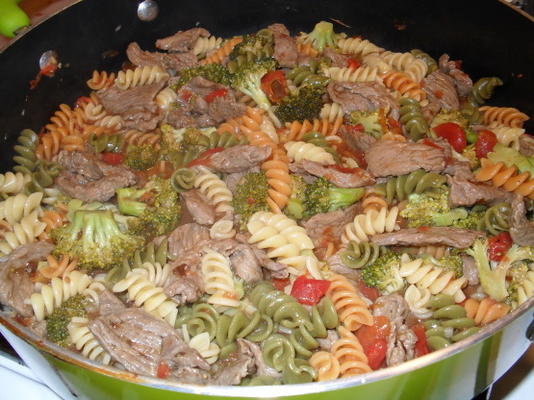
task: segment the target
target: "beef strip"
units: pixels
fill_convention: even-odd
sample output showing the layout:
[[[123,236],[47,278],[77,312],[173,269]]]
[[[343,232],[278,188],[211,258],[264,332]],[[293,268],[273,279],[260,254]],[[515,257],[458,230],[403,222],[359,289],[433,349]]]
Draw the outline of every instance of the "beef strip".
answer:
[[[99,293],[98,311],[99,315],[107,315],[119,312],[125,309],[126,307],[122,301],[118,298],[109,290],[105,289]]]
[[[209,168],[214,171],[225,173],[234,173],[247,171],[254,167],[257,167],[271,155],[271,148],[267,146],[260,147],[248,145],[238,145],[229,148],[217,153],[213,154],[210,158]]]
[[[296,40],[290,36],[288,29],[282,24],[273,24],[267,28],[273,33],[274,45],[274,49],[273,56],[278,62],[281,67],[292,68],[297,65],[298,54],[297,49]]]
[[[264,250],[259,248],[253,244],[248,244],[248,239],[250,238],[250,234],[246,234],[238,233],[236,236],[236,240],[241,243],[248,245],[253,252],[260,266],[264,268],[270,272],[271,277],[280,279],[287,278],[289,274],[287,269],[287,265],[277,262],[269,258]]]
[[[411,228],[403,229],[390,233],[378,234],[371,237],[371,241],[379,245],[388,246],[394,245],[409,246],[444,245],[463,249],[471,246],[475,240],[480,237],[484,237],[483,233],[478,231],[449,227],[426,227],[422,228]]]
[[[449,203],[451,207],[470,206],[479,203],[493,204],[498,202],[509,201],[513,198],[512,194],[494,186],[480,183],[471,182],[467,180],[448,176],[449,192]]]
[[[346,246],[342,246],[335,254],[329,257],[326,261],[328,265],[330,270],[335,273],[342,275],[346,277],[352,281],[358,281],[360,278],[360,271],[357,269],[353,269],[345,265],[342,260],[340,254],[342,251],[346,250]]]
[[[199,37],[209,37],[210,33],[204,28],[197,27],[184,31],[179,31],[172,35],[168,37],[163,38],[156,41],[155,45],[158,49],[174,52],[187,52],[193,49],[196,42]]]
[[[478,285],[479,281],[478,270],[474,258],[470,256],[462,254],[461,258],[463,263],[463,276],[467,279],[468,285],[473,286]]]
[[[454,61],[449,61],[449,57],[447,54],[443,54],[439,59],[438,63],[440,71],[449,75],[453,78],[456,88],[460,96],[467,96],[471,92],[473,85],[471,78],[464,72],[458,68],[458,63]]]
[[[171,108],[166,114],[163,121],[178,129],[190,127],[197,127],[197,122],[191,113],[190,106],[178,103],[176,107]]]
[[[230,191],[234,194],[235,194],[236,190],[237,187],[242,178],[245,176],[248,171],[240,172],[226,174],[226,175],[223,180]],[[254,172],[258,172],[259,171],[256,167]]]
[[[349,113],[353,111],[373,111],[380,108],[386,109],[391,117],[398,120],[399,114],[399,108],[398,104],[384,86],[376,82],[343,82],[331,81],[327,88],[328,93],[333,101],[340,104],[345,113]]]
[[[510,233],[514,243],[524,246],[534,246],[534,221],[529,221],[526,216],[526,212],[525,203],[522,197],[517,194],[512,201],[511,205],[512,209]]]
[[[414,358],[415,354],[414,349],[417,338],[413,331],[406,326],[406,320],[409,315],[409,308],[403,297],[397,294],[382,296],[378,298],[373,306],[373,316],[386,316],[390,322],[390,333],[387,339],[386,366],[393,366]]]
[[[525,156],[530,157],[534,156],[534,137],[528,134],[524,134],[519,137],[519,150],[521,154]]]
[[[232,268],[237,275],[246,282],[255,282],[263,279],[263,276],[260,264],[251,247],[248,245],[236,242],[229,256]]]
[[[301,223],[304,228],[316,247],[321,247],[321,243],[325,236],[330,237],[339,238],[341,235],[346,224],[353,221],[360,208],[358,203],[347,208],[325,213],[320,213],[313,216],[307,220]]]
[[[319,344],[321,350],[327,351],[330,352],[333,344],[339,339],[339,335],[335,329],[331,329],[327,330],[327,336],[324,338],[318,338],[317,340]]]
[[[210,365],[199,355],[197,351],[189,347],[168,323],[147,313],[141,309],[133,308],[128,308],[100,316],[89,323],[88,327],[109,354],[127,370],[134,373],[150,376],[157,376],[157,370],[160,362],[165,361],[171,369],[182,367],[198,368],[208,370]],[[189,381],[184,376],[184,382]]]
[[[196,66],[198,63],[197,57],[193,52],[175,53],[167,53],[143,51],[135,41],[129,44],[126,52],[129,60],[136,66],[151,66],[155,65],[158,66],[164,70],[168,69],[178,71]]]
[[[378,177],[397,176],[404,175],[416,170],[421,169],[431,172],[440,172],[446,167],[446,160],[444,152],[442,149],[420,143],[401,142],[386,140],[381,140],[373,144],[365,154],[368,170],[373,176]]]
[[[189,224],[185,224],[178,227],[169,235],[169,242],[168,246],[169,256],[172,259],[182,259],[186,258],[187,254],[200,252],[203,246],[205,246],[210,240],[209,232],[208,228],[202,226],[195,223],[191,223]]]
[[[331,61],[331,66],[334,67],[343,68],[348,67],[348,63],[351,58],[349,55],[341,54],[329,47],[328,47],[324,49],[323,54],[324,57]]]
[[[431,103],[437,103],[440,109],[443,109],[448,111],[453,110],[458,110],[460,105],[453,78],[443,72],[435,71],[428,75],[423,81],[423,89],[427,94],[427,100]]]
[[[181,193],[182,198],[189,213],[192,217],[195,222],[201,225],[212,225],[215,221],[216,215],[215,208],[209,203],[208,199],[197,190],[193,189]]]
[[[372,136],[366,133],[361,131],[357,131],[353,129],[347,129],[345,125],[342,125],[339,131],[342,138],[349,148],[356,151],[361,151],[366,152],[377,140]]]
[[[453,159],[448,159],[446,167],[443,172],[445,174],[452,175],[456,178],[462,180],[474,180],[474,176],[472,172],[469,163],[470,162]]]
[[[31,274],[35,272],[38,262],[46,258],[55,247],[47,242],[40,241],[20,246],[10,253],[4,261],[0,262],[0,303],[11,307],[19,314],[24,317],[29,317],[33,315],[32,305],[25,303],[31,296],[34,290],[34,284],[31,279]]]
[[[243,347],[247,347],[249,351],[253,354],[254,358],[254,363],[256,367],[256,376],[269,376],[275,378],[281,378],[282,374],[277,371],[273,368],[268,366],[264,361],[262,351],[259,345],[255,343],[245,339],[239,339]]]
[[[307,160],[303,160],[303,161],[296,163],[297,167],[312,175],[320,177],[324,177],[338,187],[349,188],[354,188],[366,186],[373,184],[375,181],[371,175],[365,169],[357,168],[352,173],[342,172],[335,168],[324,166],[319,163]]]
[[[56,185],[66,194],[84,201],[98,201],[103,202],[108,200],[114,196],[117,188],[125,187],[133,185],[136,181],[135,174],[124,166],[112,166],[103,162],[94,159],[93,155],[88,153],[62,151],[58,156],[58,160],[64,168],[55,181]],[[94,177],[102,176],[95,180],[86,175],[88,170],[94,171]],[[81,163],[84,165],[81,175],[75,167]]]
[[[237,339],[238,350],[234,352],[224,359],[218,361],[212,366],[210,384],[217,385],[236,385],[240,383],[243,378],[255,372],[256,368],[254,354],[245,339]]]

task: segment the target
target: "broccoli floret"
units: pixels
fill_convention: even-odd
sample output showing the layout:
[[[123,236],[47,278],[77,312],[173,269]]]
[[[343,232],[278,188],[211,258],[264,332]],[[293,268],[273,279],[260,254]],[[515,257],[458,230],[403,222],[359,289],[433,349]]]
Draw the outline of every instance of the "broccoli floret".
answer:
[[[431,128],[447,122],[453,122],[461,126],[465,130],[469,125],[469,121],[461,112],[457,110],[453,110],[449,111],[441,110],[434,118],[431,123]],[[435,135],[432,129],[430,129],[431,135],[435,136]]]
[[[111,210],[88,210],[80,209],[73,213],[73,218],[70,223],[52,231],[52,237],[56,243],[55,256],[67,255],[78,260],[78,265],[82,268],[88,270],[108,270],[115,266],[120,264],[125,257],[133,252],[145,242],[142,238],[128,233],[123,233],[119,228]]]
[[[266,95],[261,88],[261,78],[268,72],[276,69],[276,63],[271,60],[266,60],[264,61],[252,62],[244,64],[236,73],[232,85],[234,88],[239,90],[252,98],[260,108],[267,110],[271,110],[271,104]]]
[[[177,226],[181,215],[181,209],[179,195],[173,189],[169,180],[159,178],[155,178],[148,182],[143,189],[123,188],[117,190],[117,196],[119,209],[123,214],[135,216],[137,218],[133,218],[128,221],[129,231],[136,235],[141,235],[147,238],[152,238],[169,232]]]
[[[477,169],[480,165],[480,161],[476,154],[475,146],[473,145],[469,145],[471,146],[468,146],[463,150],[461,154],[469,163],[469,165],[472,170]]]
[[[159,150],[153,146],[149,144],[143,145],[129,145],[126,152],[125,163],[129,168],[136,170],[146,170],[153,166],[157,162],[159,158]]]
[[[81,294],[78,294],[66,300],[60,307],[56,308],[48,318],[46,324],[47,338],[53,342],[62,346],[67,346],[69,337],[68,326],[73,317],[86,317],[86,307],[88,304],[86,297]]]
[[[383,112],[379,109],[372,111],[355,111],[351,112],[349,117],[349,121],[351,125],[361,125],[366,133],[372,136],[377,139],[381,138],[386,131],[385,120],[383,117]]]
[[[527,262],[517,262],[509,270],[507,276],[507,287],[509,295],[505,302],[515,308],[527,299],[530,294],[526,288],[530,286],[530,282],[534,282],[534,263],[529,266]]]
[[[305,36],[305,41],[311,42],[314,48],[320,52],[324,50],[325,47],[335,47],[337,36],[334,31],[332,23],[324,21],[322,21],[316,24],[312,32]]]
[[[232,202],[235,213],[240,216],[241,228],[243,230],[251,216],[258,211],[268,211],[269,209],[267,202],[269,188],[266,175],[262,172],[248,172],[239,183],[234,194]]]
[[[304,213],[305,217],[309,217],[319,213],[323,213],[336,210],[340,208],[346,207],[356,202],[364,195],[364,188],[339,188],[334,185],[324,177],[320,177],[313,182],[305,187],[304,198]]]
[[[291,194],[285,209],[284,210],[289,216],[295,219],[302,219],[304,216],[304,210],[305,190],[307,185],[302,176],[298,175],[290,175],[291,179]]]
[[[323,104],[322,96],[325,92],[325,88],[319,85],[302,87],[297,94],[285,97],[277,107],[274,114],[283,122],[288,122],[308,120],[312,120],[319,117]]]
[[[362,273],[362,278],[365,284],[368,286],[377,288],[382,294],[389,294],[404,288],[404,283],[403,279],[400,275],[400,256],[397,254],[389,251],[377,258],[375,262],[363,268]]]
[[[485,292],[496,301],[502,301],[506,299],[509,294],[507,290],[506,281],[507,273],[513,263],[527,259],[532,259],[533,254],[530,248],[526,247],[521,247],[514,244],[508,251],[501,261],[497,263],[493,269],[490,265],[490,261],[487,254],[488,246],[487,240],[483,240],[477,239],[471,248],[465,252],[474,257],[479,275],[481,285]]]
[[[438,259],[431,257],[431,262],[435,265],[446,270],[454,273],[456,278],[463,276],[463,261],[460,255],[458,253],[454,254],[451,254]]]
[[[176,89],[186,84],[193,78],[199,76],[211,81],[214,82],[225,85],[230,85],[232,81],[232,75],[224,65],[213,63],[204,65],[198,66],[182,70],[179,73],[179,78],[173,88]]]
[[[487,157],[494,163],[503,162],[507,166],[515,165],[521,173],[524,172],[529,172],[534,177],[534,157],[528,157],[523,155],[518,151],[512,148],[504,146],[503,144],[497,143],[494,147],[492,152],[489,153]]]
[[[432,224],[436,226],[453,226],[456,222],[467,218],[468,214],[467,210],[464,208],[455,208],[446,212],[440,213],[442,214],[437,214],[432,217]]]

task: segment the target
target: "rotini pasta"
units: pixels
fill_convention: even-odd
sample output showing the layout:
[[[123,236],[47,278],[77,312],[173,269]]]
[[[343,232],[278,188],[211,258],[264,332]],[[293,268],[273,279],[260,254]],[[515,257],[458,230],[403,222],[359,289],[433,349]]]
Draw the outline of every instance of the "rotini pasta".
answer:
[[[0,174],[0,193],[8,195],[9,194],[17,194],[23,191],[24,187],[31,179],[30,175],[24,174],[20,172],[13,173],[9,171],[4,174]]]
[[[41,201],[43,197],[43,193],[37,192],[29,195],[26,195],[22,193],[9,197],[0,203],[0,218],[5,220],[12,225],[20,221],[24,217],[36,210],[39,215]]]
[[[418,318],[422,319],[426,319],[432,316],[432,311],[425,307],[429,300],[430,300],[431,294],[429,289],[424,287],[419,287],[412,284],[409,285],[404,294],[404,298],[409,307],[411,312]]]
[[[97,90],[105,89],[110,87],[114,84],[115,80],[115,73],[111,73],[109,74],[105,71],[98,71],[94,70],[91,78],[87,82],[87,86],[91,89],[96,91]]]
[[[340,338],[333,343],[331,350],[332,353],[339,364],[339,373],[341,378],[353,376],[369,372],[371,372],[371,369],[368,363],[368,360],[359,341],[353,333],[347,328],[340,326],[338,330]]]
[[[355,243],[368,242],[370,236],[380,233],[388,232],[392,232],[400,228],[396,221],[399,211],[398,207],[392,207],[391,209],[383,208],[379,211],[371,210],[363,214],[360,214],[355,217],[353,222],[347,224],[344,229],[341,239],[342,243],[347,243],[350,241],[354,241]]]
[[[381,81],[380,71],[379,71],[378,67],[361,66],[360,68],[354,69],[346,67],[341,68],[337,67],[331,67],[324,70],[323,73],[332,80],[344,82],[372,82]]]
[[[524,122],[530,118],[527,115],[514,108],[510,107],[497,107],[483,106],[478,109],[483,113],[484,124],[489,125],[494,122],[510,127],[515,128],[522,128]]]
[[[204,57],[207,54],[219,48],[223,44],[223,39],[219,37],[213,36],[208,37],[199,37],[193,46],[192,52],[200,58]]]
[[[205,254],[202,258],[201,267],[206,293],[212,295],[208,298],[208,302],[217,306],[232,307],[237,307],[240,303],[235,288],[233,274],[230,268],[230,263],[227,257],[216,251],[210,249],[206,249]]]
[[[22,245],[33,242],[46,228],[46,224],[38,220],[37,211],[34,211],[23,218],[17,223],[11,226],[11,231],[4,233],[2,242],[0,240],[0,254],[5,255],[3,256],[10,254],[13,250]]]
[[[45,278],[49,280],[56,278],[60,276],[63,278],[72,271],[76,269],[77,265],[77,259],[72,259],[68,256],[62,256],[59,260],[52,255],[48,255],[46,263],[40,264],[38,268],[38,273]]]
[[[200,65],[214,63],[221,64],[228,56],[231,53],[235,46],[243,40],[241,37],[235,37],[225,42],[221,47],[214,50],[207,54],[207,55],[204,59],[200,61]]]
[[[387,203],[390,204],[395,200],[400,201],[407,199],[409,195],[413,193],[420,194],[428,191],[432,191],[437,189],[446,183],[446,177],[435,173],[428,173],[423,170],[417,170],[405,175],[390,178],[384,183],[377,185],[373,188],[373,191],[384,196]]]
[[[415,82],[407,75],[405,73],[392,71],[382,75],[383,82],[386,87],[393,89],[397,91],[402,95],[413,99],[419,101],[423,101],[426,97],[426,93],[422,89],[419,84]]]
[[[329,279],[331,283],[329,288],[327,294],[331,299],[338,313],[341,323],[350,331],[355,331],[363,325],[373,325],[374,321],[373,317],[369,310],[367,305],[363,299],[358,295],[353,285],[343,275],[333,274]]]
[[[380,54],[380,57],[394,69],[405,73],[412,80],[416,83],[420,83],[427,73],[428,68],[425,62],[417,58],[410,53],[398,53],[386,51]]]
[[[379,53],[384,50],[367,40],[357,37],[353,37],[351,38],[342,38],[337,41],[337,45],[342,53],[355,55],[357,56],[364,57],[369,54],[374,53]]]
[[[215,222],[211,227],[209,232],[210,234],[210,238],[217,240],[231,239],[236,235],[236,231],[234,227],[233,221],[221,219]]]
[[[129,69],[125,71],[119,71],[114,85],[123,90],[139,86],[147,85],[168,79],[169,75],[158,66],[152,65],[154,66],[144,66],[138,67],[133,70]]]
[[[94,361],[98,361],[104,365],[108,365],[111,361],[111,356],[103,348],[91,332],[88,327],[89,320],[87,318],[77,317],[73,317],[68,326],[70,340],[77,350],[81,352],[86,357]]]
[[[503,144],[505,146],[514,148],[515,150],[519,150],[519,139],[525,132],[525,130],[521,128],[516,128],[491,124],[489,128],[496,136],[499,143]]]
[[[194,167],[198,174],[194,180],[193,185],[196,188],[214,205],[216,212],[221,213],[233,213],[232,200],[232,194],[223,181],[204,166]]]
[[[489,297],[487,297],[479,301],[472,298],[467,299],[464,304],[464,307],[466,311],[467,317],[473,319],[476,325],[486,325],[506,315],[510,310],[510,306],[506,305],[507,304],[497,302]]]
[[[475,175],[475,179],[480,182],[491,182],[494,186],[499,187],[509,192],[513,192],[525,197],[534,198],[534,178],[531,178],[529,172],[525,172],[518,174],[517,167],[514,165],[506,167],[503,162],[494,163],[485,158],[481,158],[481,168]]]
[[[156,97],[156,102],[160,107],[161,108],[165,110],[169,109],[177,100],[177,93],[172,89],[168,87],[158,93]]]
[[[325,165],[330,165],[335,164],[333,156],[322,148],[311,143],[301,142],[296,142],[292,141],[284,144],[285,149],[287,150],[287,154],[289,158],[297,162],[305,160],[313,161]]]

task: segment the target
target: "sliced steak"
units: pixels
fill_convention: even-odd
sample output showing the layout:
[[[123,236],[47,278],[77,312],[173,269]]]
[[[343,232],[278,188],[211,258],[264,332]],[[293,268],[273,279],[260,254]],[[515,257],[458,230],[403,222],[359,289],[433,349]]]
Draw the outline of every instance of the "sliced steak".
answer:
[[[226,175],[223,180],[230,191],[234,194],[238,185],[241,180],[246,174],[248,171],[244,172],[239,172],[226,174]],[[255,167],[254,172],[258,172],[260,170],[256,168]]]
[[[178,71],[196,66],[198,62],[196,55],[192,52],[178,53],[167,53],[143,51],[136,42],[134,42],[129,44],[126,52],[129,60],[136,66],[151,66],[155,65],[158,66],[164,70],[168,69]]]
[[[286,35],[290,36],[290,33],[288,29],[284,24],[279,23],[275,23],[268,26],[267,29],[274,33]]]
[[[451,207],[470,206],[479,203],[491,204],[503,201],[509,201],[513,198],[512,194],[494,186],[481,183],[476,183],[468,181],[467,180],[448,176],[449,194],[449,203]]]
[[[479,279],[478,270],[474,258],[468,255],[462,254],[461,258],[462,258],[463,271],[463,275],[467,280],[469,286],[474,286],[479,284]]]
[[[402,229],[398,231],[390,233],[378,234],[371,237],[371,241],[379,245],[388,246],[396,245],[403,246],[416,246],[439,245],[444,245],[463,249],[471,246],[476,239],[480,237],[484,237],[483,233],[478,231],[449,227],[423,227],[421,228],[414,228]]]
[[[156,41],[155,45],[158,49],[175,52],[187,52],[193,49],[196,42],[199,37],[209,37],[210,33],[204,28],[197,27],[184,31],[179,31],[172,35],[168,37],[163,38]]]
[[[515,196],[512,202],[512,207],[511,226],[510,233],[514,242],[522,246],[534,246],[534,221],[529,221],[526,216],[526,212],[525,203],[522,197],[518,196]]]
[[[471,92],[473,85],[471,78],[464,72],[460,69],[458,65],[459,63],[455,61],[450,61],[448,54],[443,54],[439,59],[438,63],[440,71],[449,75],[453,78],[456,88],[460,96],[467,96]]]
[[[136,181],[135,174],[124,166],[112,166],[103,162],[94,159],[92,155],[87,153],[61,151],[58,158],[64,168],[55,181],[56,185],[65,193],[70,196],[85,201],[98,201],[103,202],[108,200],[114,196],[116,189],[133,185]],[[81,162],[86,166],[82,171],[85,175],[79,174],[76,168]],[[99,176],[101,177],[95,180],[89,177],[86,172],[89,169],[94,172],[93,177]]]
[[[329,47],[326,47],[323,52],[323,56],[327,58],[331,63],[331,67],[335,67],[342,68],[348,67],[348,63],[351,58],[349,55],[341,54]]]
[[[528,134],[524,134],[519,137],[519,150],[522,155],[529,157],[534,156],[534,137]]]
[[[31,305],[25,302],[31,297],[34,290],[34,284],[31,279],[31,275],[35,272],[38,262],[46,258],[54,248],[52,244],[40,241],[20,246],[9,254],[5,261],[0,262],[0,303],[11,307],[19,314],[24,317],[31,317],[33,313]]]
[[[173,299],[176,303],[180,305],[197,301],[204,292],[204,281],[200,269],[200,265],[201,255],[188,254],[187,258],[183,259],[177,259],[169,263],[172,271],[172,273],[165,282],[164,289],[164,293]]]
[[[444,174],[453,175],[456,179],[465,180],[474,180],[474,175],[471,170],[469,163],[470,162],[453,159],[447,159],[447,165],[443,172]]]
[[[275,378],[281,378],[282,374],[277,371],[274,368],[270,367],[265,363],[260,345],[245,339],[240,339],[240,342],[244,349],[246,345],[246,347],[254,357],[254,361],[256,368],[256,376],[269,376]]]
[[[344,264],[341,258],[340,253],[346,250],[346,246],[342,246],[335,254],[329,257],[326,261],[329,267],[332,272],[340,274],[346,277],[352,281],[356,281],[360,280],[360,276],[361,274],[359,270],[348,267]]]
[[[428,103],[437,103],[439,106],[438,110],[443,109],[448,111],[453,110],[458,110],[460,105],[453,78],[445,73],[439,71],[435,71],[428,75],[423,81],[423,89],[427,94]]]
[[[197,127],[197,122],[191,113],[190,107],[182,104],[178,103],[176,107],[171,108],[166,114],[163,121],[178,129],[190,127]]]
[[[353,221],[360,208],[358,204],[355,204],[343,210],[342,209],[331,212],[317,214],[300,224],[305,228],[308,235],[312,240],[316,247],[324,247],[323,244],[325,238],[339,238],[341,235],[346,224]]]
[[[209,229],[195,223],[188,224],[185,224],[178,227],[170,234],[168,248],[170,259],[184,259],[188,253],[200,253],[202,249],[210,240]]]
[[[193,221],[201,225],[212,225],[215,221],[216,215],[215,208],[209,203],[208,199],[203,196],[198,190],[194,189],[180,193],[183,199],[188,212],[193,217]]]
[[[341,171],[333,167],[328,167],[312,161],[304,160],[295,164],[306,172],[317,177],[323,177],[327,179],[335,185],[344,188],[354,188],[366,186],[373,184],[375,181],[373,177],[364,169],[360,168],[354,168],[354,172],[350,173]]]
[[[274,45],[274,49],[273,56],[278,62],[281,67],[292,68],[297,66],[298,54],[296,40],[289,35],[290,34],[283,33],[275,29],[273,32]]]
[[[210,384],[217,385],[238,385],[244,377],[255,372],[256,368],[255,363],[255,358],[253,353],[245,340],[241,339],[237,339],[238,350],[234,352],[224,359],[218,361],[212,366]]]
[[[260,147],[248,145],[237,145],[214,154],[210,157],[209,168],[217,172],[230,173],[237,173],[247,171],[254,167],[257,167],[271,155],[271,148],[267,146]]]
[[[269,258],[265,250],[259,248],[253,244],[249,244],[248,241],[250,234],[242,234],[240,233],[236,235],[236,240],[241,243],[248,245],[253,252],[260,266],[264,268],[269,271],[272,278],[277,278],[281,279],[286,278],[290,275],[287,269],[287,265],[277,262]]]
[[[232,268],[237,275],[246,282],[255,282],[263,279],[263,275],[260,264],[252,248],[246,244],[236,242],[236,243],[229,256]]]
[[[110,291],[106,289],[100,292],[99,291],[98,304],[98,313],[101,315],[106,315],[115,313],[125,309],[126,308],[125,304]]]
[[[327,88],[328,93],[333,101],[340,104],[345,113],[349,113],[353,111],[373,111],[380,108],[384,108],[394,120],[399,118],[399,105],[385,87],[379,83],[375,82],[343,82],[331,81]]]
[[[225,96],[217,97],[209,104],[208,111],[208,115],[218,124],[225,121],[229,119],[240,117],[244,114],[246,110],[246,106],[243,104],[238,102],[236,99],[233,91],[229,91]]]
[[[361,151],[366,152],[377,140],[372,136],[364,132],[351,129],[347,129],[344,124],[340,129],[340,135],[349,148],[356,151]]]
[[[407,174],[418,169],[423,169],[430,172],[442,172],[446,165],[446,157],[442,149],[420,143],[401,142],[385,140],[381,140],[373,144],[365,154],[369,172],[376,177],[398,176]]]
[[[127,370],[134,373],[150,376],[157,376],[157,369],[161,362],[165,361],[171,368],[184,367],[191,367],[207,370],[210,366],[196,351],[185,344],[175,329],[166,322],[151,315],[140,309],[134,308],[129,308],[98,317],[89,323],[89,328],[108,353]]]

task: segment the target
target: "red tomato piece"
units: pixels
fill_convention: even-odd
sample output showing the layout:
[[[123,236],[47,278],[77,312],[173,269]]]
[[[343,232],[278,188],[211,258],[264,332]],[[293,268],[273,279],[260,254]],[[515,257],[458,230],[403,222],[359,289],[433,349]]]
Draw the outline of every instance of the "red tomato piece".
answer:
[[[157,377],[161,379],[164,379],[168,377],[170,373],[170,369],[168,365],[164,362],[160,362],[157,369]]]
[[[209,103],[213,102],[217,97],[224,97],[227,95],[228,91],[227,89],[223,88],[221,89],[215,90],[213,91],[207,95],[205,97],[206,102]]]
[[[271,71],[264,75],[261,80],[261,88],[267,96],[271,102],[278,102],[282,100],[287,94],[287,84],[286,80],[285,75],[283,71],[277,70],[279,71]]]
[[[189,101],[193,94],[191,91],[187,90],[183,90],[181,94],[181,98],[185,101]]]
[[[364,351],[368,359],[368,363],[372,370],[379,369],[385,359],[387,350],[387,341],[384,339],[376,339],[370,346],[364,347]]]
[[[353,58],[349,58],[347,61],[347,64],[348,68],[355,70],[361,66],[359,65],[361,65],[359,61]]]
[[[358,289],[361,294],[370,300],[374,302],[379,296],[380,298],[380,292],[375,288],[366,286],[364,282],[359,280],[358,285]]]
[[[504,257],[514,242],[508,232],[503,232],[499,234],[488,239],[488,256],[490,260],[495,261],[501,261]]]
[[[314,305],[318,303],[321,298],[325,295],[330,285],[330,281],[326,280],[321,280],[311,279],[301,275],[296,279],[294,283],[291,291],[291,295],[296,298],[299,303],[309,305]]]
[[[272,278],[272,282],[274,287],[278,290],[284,290],[285,287],[290,284],[290,279],[288,278]]]
[[[459,125],[455,123],[451,122],[447,122],[439,125],[433,128],[434,131],[438,137],[441,137],[448,141],[455,151],[462,152],[467,145],[467,141],[465,132],[463,128]]]
[[[479,159],[481,158],[485,158],[489,152],[491,152],[498,141],[496,135],[491,131],[487,130],[479,131],[476,143],[475,144],[475,151],[476,155]]]
[[[225,149],[224,147],[217,147],[206,151],[202,153],[194,160],[193,160],[187,164],[187,167],[191,167],[196,165],[200,165],[209,166],[210,164],[210,156]]]
[[[124,160],[124,158],[123,154],[119,153],[107,152],[103,152],[102,155],[102,161],[110,165],[117,165],[121,164]]]
[[[419,357],[429,353],[429,349],[427,344],[425,330],[423,325],[422,324],[419,324],[415,325],[411,328],[414,333],[417,337],[417,341],[415,345],[415,349],[416,357]]]

